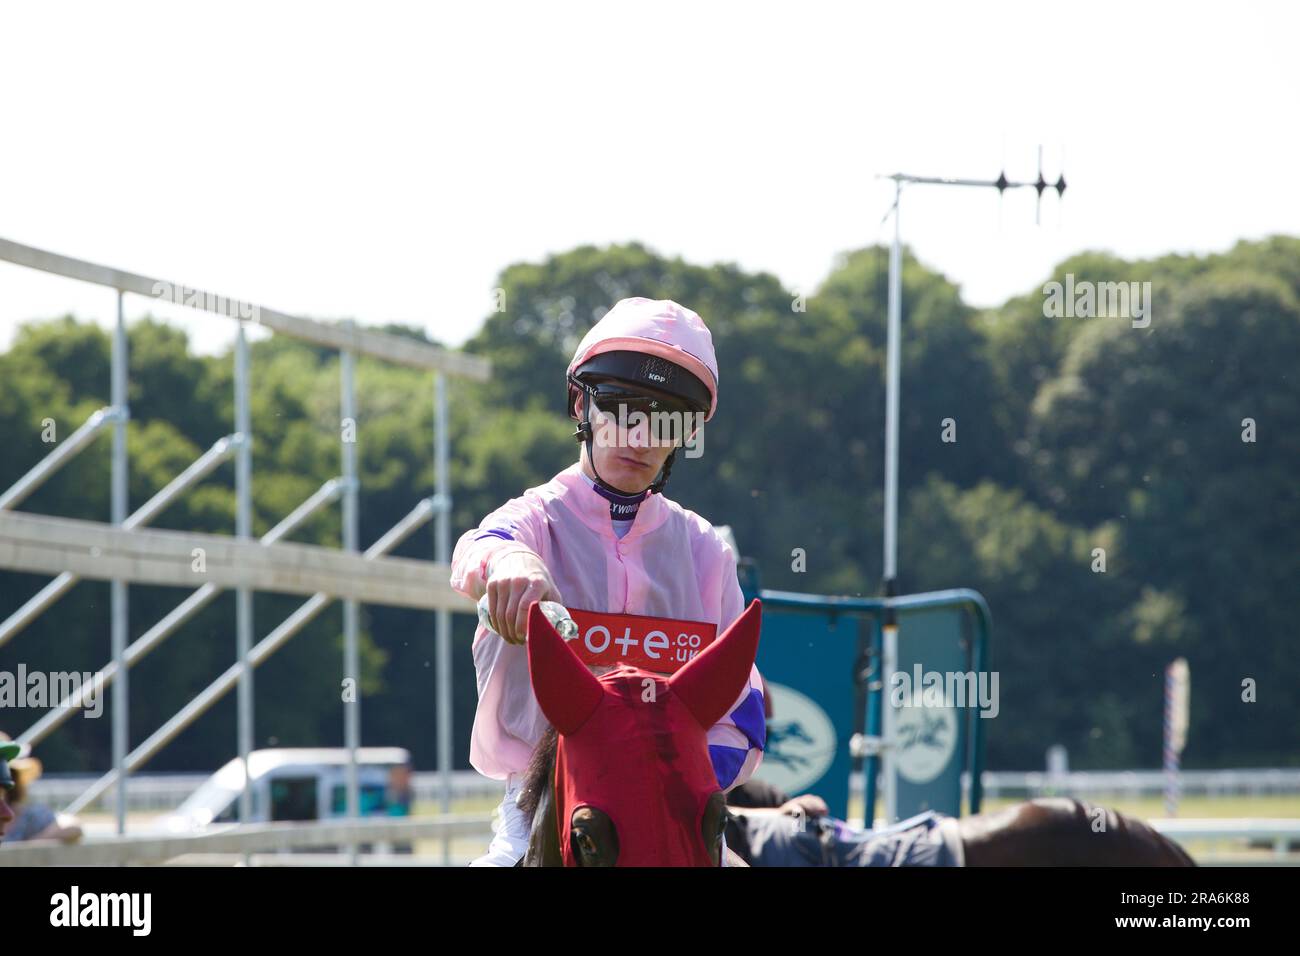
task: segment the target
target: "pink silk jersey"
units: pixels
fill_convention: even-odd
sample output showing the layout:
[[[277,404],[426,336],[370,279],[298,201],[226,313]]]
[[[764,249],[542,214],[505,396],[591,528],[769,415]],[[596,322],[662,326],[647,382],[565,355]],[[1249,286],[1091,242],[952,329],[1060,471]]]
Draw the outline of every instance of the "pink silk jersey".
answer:
[[[451,586],[468,597],[484,585],[487,562],[516,549],[536,553],[549,570],[565,604],[582,609],[712,622],[721,634],[745,609],[733,550],[705,519],[657,493],[642,501],[631,528],[621,540],[614,532],[609,501],[595,492],[577,462],[548,481],[505,503],[460,537],[453,554]],[[530,685],[526,647],[509,644],[480,624],[473,645],[479,697],[471,738],[470,762],[477,771],[495,780],[522,773],[548,725]],[[728,712],[707,731],[708,749],[720,788],[726,791],[748,780],[759,766],[766,740],[762,685],[757,667],[752,667],[749,682]],[[612,668],[593,667],[598,677]]]

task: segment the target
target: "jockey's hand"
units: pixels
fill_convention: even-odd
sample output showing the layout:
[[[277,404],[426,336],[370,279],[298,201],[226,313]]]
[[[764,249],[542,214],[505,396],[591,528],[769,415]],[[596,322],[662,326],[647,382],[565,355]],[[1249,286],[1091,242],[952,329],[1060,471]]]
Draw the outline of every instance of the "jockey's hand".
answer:
[[[522,645],[526,640],[529,609],[533,601],[552,601],[563,603],[561,595],[545,565],[536,554],[514,550],[492,564],[486,588],[489,616],[493,630],[509,643]]]
[[[781,806],[781,812],[791,815],[803,815],[809,817],[817,817],[829,815],[829,808],[823,799],[813,794],[804,794],[793,798]]]

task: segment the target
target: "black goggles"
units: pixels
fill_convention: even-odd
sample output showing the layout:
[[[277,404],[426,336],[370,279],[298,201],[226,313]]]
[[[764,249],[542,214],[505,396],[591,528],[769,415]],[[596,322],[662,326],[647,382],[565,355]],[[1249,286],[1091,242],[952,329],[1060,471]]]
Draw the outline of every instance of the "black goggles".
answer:
[[[645,423],[656,440],[673,441],[690,436],[703,417],[683,401],[631,390],[624,387],[602,382],[592,389],[592,400],[598,409],[630,430]]]

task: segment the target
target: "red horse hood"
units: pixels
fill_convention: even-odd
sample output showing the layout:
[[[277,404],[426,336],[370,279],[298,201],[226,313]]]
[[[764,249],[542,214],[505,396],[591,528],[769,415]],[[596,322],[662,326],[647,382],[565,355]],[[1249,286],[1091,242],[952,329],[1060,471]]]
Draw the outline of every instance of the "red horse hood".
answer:
[[[585,805],[607,813],[616,828],[619,847],[617,865],[715,866],[701,829],[706,802],[719,788],[707,747],[706,732],[735,701],[747,683],[757,648],[761,607],[756,599],[723,635],[670,678],[622,665],[599,679],[591,674],[555,631],[535,602],[530,612],[528,650],[533,690],[544,713],[559,732],[554,780],[562,855],[566,866],[576,866],[568,835],[572,813]]]
[[[617,865],[711,866],[714,862],[700,830],[707,798],[719,788],[708,752],[705,730],[672,691],[667,679],[623,665],[599,679],[605,694],[581,733],[558,738],[554,784],[562,830],[560,845],[566,867],[576,865],[567,831],[574,810],[587,805],[605,812],[615,825],[619,845]]]

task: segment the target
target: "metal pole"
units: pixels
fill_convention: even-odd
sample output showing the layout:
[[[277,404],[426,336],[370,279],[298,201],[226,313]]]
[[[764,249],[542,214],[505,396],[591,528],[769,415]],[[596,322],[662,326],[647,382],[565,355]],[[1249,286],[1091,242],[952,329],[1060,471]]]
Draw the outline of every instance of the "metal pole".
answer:
[[[60,468],[88,446],[104,426],[117,421],[117,408],[107,406],[96,411],[77,429],[60,443],[47,455],[0,496],[0,511],[12,509],[33,492]]]
[[[452,765],[452,697],[450,613],[444,609],[436,611],[436,702],[437,752],[441,813],[450,813]],[[435,529],[436,544],[435,559],[442,564],[449,564],[451,553],[450,530],[451,505],[448,466],[448,431],[445,375],[435,372],[435,475],[436,497],[439,503]],[[443,836],[443,865],[450,865],[451,844],[449,836]]]
[[[901,299],[901,228],[900,223],[902,182],[896,182],[896,196],[894,208],[894,237],[891,249],[888,295],[888,316],[887,333],[885,507],[883,573],[888,597],[888,586],[897,576],[898,441],[900,365]]]
[[[126,833],[127,794],[128,774],[126,764],[129,741],[128,714],[129,691],[125,665],[125,656],[128,633],[128,583],[121,579],[111,581],[111,640],[113,657],[122,675],[113,694],[112,727],[113,762],[118,774],[116,793],[116,825],[119,836]],[[111,399],[116,412],[111,467],[111,521],[120,527],[126,520],[128,507],[127,407],[128,345],[125,327],[123,294],[120,290],[117,295],[117,318],[112,347]]]
[[[246,823],[252,820],[252,789],[249,759],[253,746],[254,695],[253,669],[247,665],[252,642],[253,626],[252,591],[246,587],[236,588],[236,614],[237,660],[242,664],[237,691],[237,745],[244,771],[244,784],[240,797],[240,821]],[[249,356],[244,322],[238,322],[235,355],[235,432],[237,441],[235,464],[236,514],[236,538],[249,539],[252,532],[251,469],[251,442]]]
[[[892,750],[895,743],[895,716],[890,695],[892,677],[897,669],[898,635],[896,612],[889,600],[897,595],[897,553],[899,406],[901,367],[901,201],[902,181],[896,180],[896,197],[893,211],[895,227],[890,259],[887,335],[885,502],[883,573],[883,589],[886,602],[883,625],[882,693],[886,695],[882,708],[882,736],[885,748],[881,757],[886,823],[896,822],[896,763]]]
[[[233,435],[222,437],[144,504],[129,516],[124,525],[128,529],[146,526],[165,510],[186,490],[206,477],[238,449],[238,440]]]
[[[340,352],[341,366],[341,402],[342,476],[345,486],[342,504],[342,534],[344,551],[355,552],[359,546],[358,495],[355,454],[356,424],[354,378],[354,354],[347,349]],[[342,604],[344,633],[344,679],[352,681],[353,697],[345,702],[344,717],[345,745],[349,752],[347,772],[347,814],[350,819],[360,817],[357,749],[360,745],[360,671],[358,642],[359,610],[356,600],[346,599]],[[353,865],[358,864],[357,845],[349,844],[347,851]],[[353,324],[350,320],[345,324],[350,333]]]
[[[882,693],[889,694],[893,675],[897,667],[898,629],[895,609],[892,600],[897,594],[898,429],[901,352],[901,194],[904,183],[957,186],[996,189],[1000,196],[1007,188],[1035,188],[1041,205],[1042,192],[1051,187],[1061,197],[1067,185],[1062,172],[1055,184],[1048,183],[1043,176],[1040,147],[1038,178],[1034,181],[1009,181],[1003,171],[996,180],[915,176],[898,172],[885,178],[893,179],[896,189],[893,210],[895,229],[891,250],[888,298],[885,499],[883,588],[885,602],[882,632],[882,677],[885,683]],[[881,766],[887,822],[896,822],[896,762],[893,756],[895,716],[890,700],[882,706],[882,749]]]
[[[971,777],[969,803],[969,812],[974,815],[981,812],[983,795],[982,776],[984,749],[984,718],[977,715],[972,720],[973,726],[971,753],[969,764]],[[976,594],[970,603],[975,621],[974,671],[977,675],[985,673],[989,668],[989,637],[991,629],[991,614],[983,598]]]
[[[882,716],[884,691],[883,668],[883,645],[882,618],[878,615],[870,615],[871,633],[870,637],[871,667],[867,675],[867,694],[866,735],[883,741]],[[878,747],[875,752],[867,754],[864,771],[864,826],[871,829],[875,822],[878,789],[883,775],[884,751]]]

